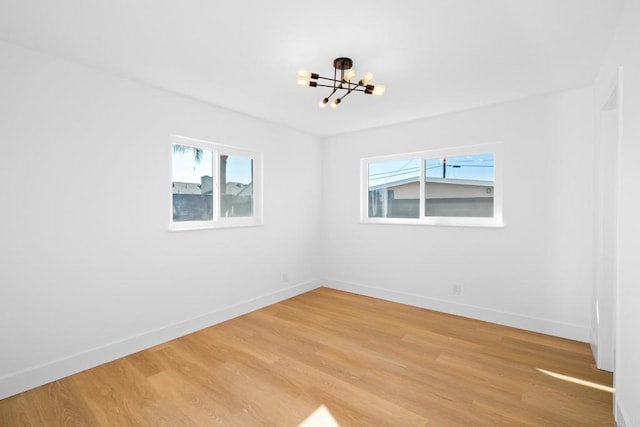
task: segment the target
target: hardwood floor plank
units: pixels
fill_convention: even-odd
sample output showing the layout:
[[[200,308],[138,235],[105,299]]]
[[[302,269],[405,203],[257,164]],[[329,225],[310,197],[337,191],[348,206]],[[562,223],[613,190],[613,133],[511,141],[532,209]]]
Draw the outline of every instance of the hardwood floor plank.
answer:
[[[450,426],[572,426],[613,425],[611,392],[589,384],[612,386],[612,373],[596,370],[589,346],[586,344],[325,288],[320,288],[282,302],[112,362],[0,401],[0,426],[200,426],[207,425],[236,426],[267,425],[296,426],[323,404],[340,425],[413,426],[423,425]]]
[[[192,420],[183,410],[176,406],[176,402],[161,400],[152,405],[144,408],[144,417],[146,426],[168,427],[202,427]],[[100,424],[105,426],[110,424]]]
[[[97,424],[92,412],[82,397],[80,391],[75,385],[71,379],[67,378],[62,380],[50,383],[34,390],[33,397],[35,402],[39,408],[39,417],[43,420],[55,419],[62,420],[62,425],[69,426],[86,426],[88,421],[91,424]]]
[[[45,425],[45,421],[40,410],[40,405],[36,400],[36,393],[23,393],[10,397],[0,401],[0,426],[14,426],[33,427]]]
[[[199,426],[216,425],[231,425],[234,419],[235,413],[242,409],[242,404],[228,401],[232,399],[219,400],[220,396],[201,385],[180,374],[169,371],[164,371],[148,378],[149,383],[159,392],[159,402],[170,403],[176,408],[182,408],[181,411],[188,420]]]
[[[141,412],[145,408],[137,407],[129,400],[131,396],[126,389],[122,389],[119,385],[111,381],[107,375],[100,371],[101,366],[87,371],[82,372],[70,377],[82,391],[81,396],[89,408],[96,422],[92,423],[87,420],[85,425],[116,426],[142,426],[147,425]],[[46,417],[47,424],[54,426],[63,426],[64,422],[58,418]],[[51,400],[48,404],[49,407],[55,407],[55,401]]]
[[[155,364],[151,355],[151,351],[142,351],[127,357],[128,362],[136,369],[145,377],[149,377],[158,373],[162,370]]]

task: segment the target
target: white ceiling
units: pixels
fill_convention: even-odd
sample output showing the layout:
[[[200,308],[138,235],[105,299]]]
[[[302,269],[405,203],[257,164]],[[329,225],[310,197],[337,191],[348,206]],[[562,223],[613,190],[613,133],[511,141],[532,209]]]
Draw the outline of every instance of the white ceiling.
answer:
[[[325,136],[401,122],[537,94],[592,84],[617,20],[622,0],[445,0],[347,1],[227,0],[0,0],[0,39],[138,80],[213,104],[317,135]],[[329,77],[333,72],[332,60],[339,56],[351,56],[358,76],[367,71],[375,73],[373,83],[384,84],[387,92],[381,97],[353,93],[335,110],[318,108],[318,101],[328,94],[329,88],[303,88],[296,85],[296,72],[300,66]]]

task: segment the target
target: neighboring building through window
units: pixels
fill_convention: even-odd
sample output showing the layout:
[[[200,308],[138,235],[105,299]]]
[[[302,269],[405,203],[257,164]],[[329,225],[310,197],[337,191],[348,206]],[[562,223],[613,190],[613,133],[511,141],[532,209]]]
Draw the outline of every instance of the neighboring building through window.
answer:
[[[361,217],[362,222],[381,223],[448,225],[485,226],[502,226],[502,207],[500,173],[501,144],[488,144],[480,146],[473,146],[363,159],[361,163],[363,182],[361,202]]]
[[[260,153],[183,137],[172,136],[172,158],[171,229],[176,230],[258,225],[262,223],[261,200],[261,179],[262,157]]]

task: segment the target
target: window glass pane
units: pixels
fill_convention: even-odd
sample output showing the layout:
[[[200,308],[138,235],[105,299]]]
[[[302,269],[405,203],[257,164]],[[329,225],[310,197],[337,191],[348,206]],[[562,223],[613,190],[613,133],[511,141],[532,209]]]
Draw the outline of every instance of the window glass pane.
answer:
[[[249,158],[221,155],[220,158],[220,177],[221,217],[248,217],[253,215],[253,161]]]
[[[494,217],[494,157],[493,153],[478,154],[430,159],[425,160],[425,213],[427,217]]]
[[[420,159],[406,159],[374,163],[370,163],[368,169],[368,217],[373,218],[377,217],[384,218],[418,218],[420,210],[419,204],[420,196]]]
[[[187,145],[173,144],[172,167],[172,177],[173,221],[177,222],[188,221],[209,221],[213,219],[213,194],[212,151]]]

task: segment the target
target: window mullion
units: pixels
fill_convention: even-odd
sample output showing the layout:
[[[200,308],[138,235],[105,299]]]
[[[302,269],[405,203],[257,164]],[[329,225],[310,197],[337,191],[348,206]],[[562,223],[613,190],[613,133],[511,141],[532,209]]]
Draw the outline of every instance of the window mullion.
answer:
[[[220,209],[221,205],[220,180],[220,154],[219,150],[215,149],[213,151],[213,171],[212,175],[214,176],[212,189],[213,205],[213,223],[219,222],[221,210]]]

